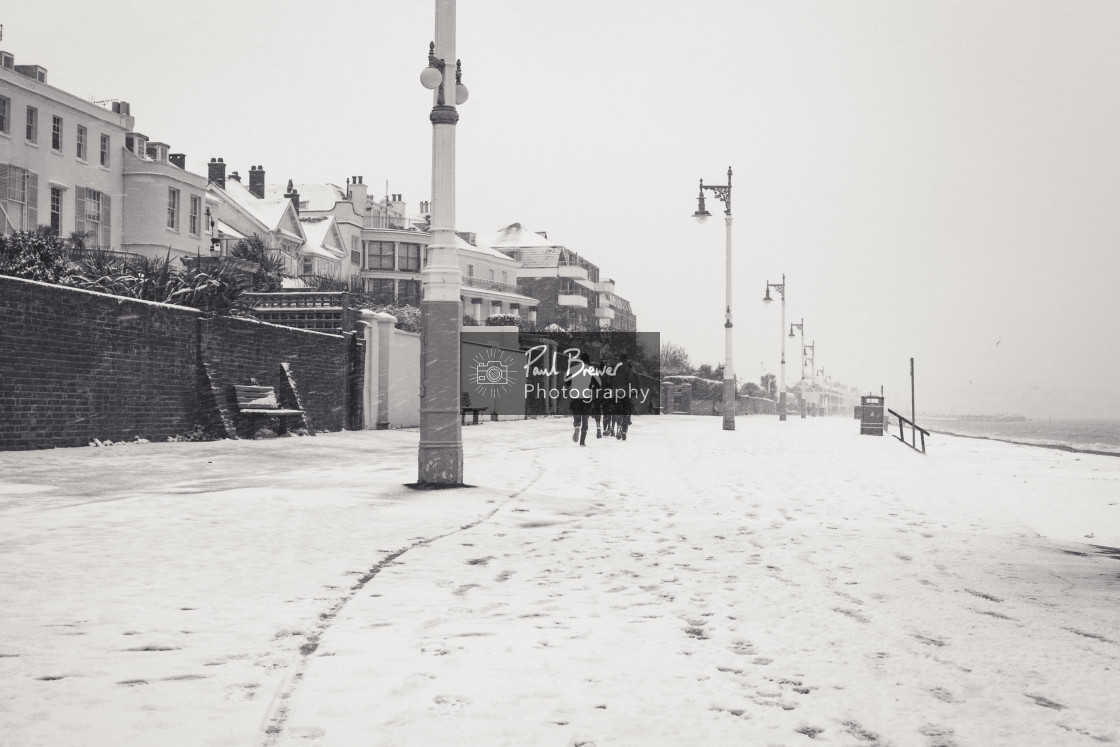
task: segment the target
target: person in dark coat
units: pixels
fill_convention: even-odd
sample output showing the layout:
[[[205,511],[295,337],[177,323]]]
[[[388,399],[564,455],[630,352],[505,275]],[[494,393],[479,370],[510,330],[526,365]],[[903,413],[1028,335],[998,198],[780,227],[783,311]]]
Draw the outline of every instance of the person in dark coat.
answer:
[[[589,354],[582,352],[577,361],[570,362],[566,378],[569,388],[570,405],[573,418],[573,442],[577,442],[584,447],[590,416],[601,385],[598,374],[591,364]]]
[[[631,397],[638,387],[638,378],[628,355],[623,353],[615,370],[612,385],[614,396],[615,421],[614,432],[617,439],[626,441],[631,421],[632,406]]]
[[[615,366],[606,366],[604,363],[601,376],[602,382],[599,401],[603,423],[602,428],[603,435],[610,437],[615,434],[617,405],[614,396],[614,377]]]

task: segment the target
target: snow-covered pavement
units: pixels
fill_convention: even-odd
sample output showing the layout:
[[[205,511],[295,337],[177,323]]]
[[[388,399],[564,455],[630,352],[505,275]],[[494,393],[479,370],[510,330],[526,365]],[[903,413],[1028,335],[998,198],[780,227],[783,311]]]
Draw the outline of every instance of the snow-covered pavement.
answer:
[[[464,432],[467,490],[414,491],[417,431],[326,434],[313,438],[0,453],[0,744],[657,745],[1072,745],[1120,742],[1120,560],[1095,552],[1092,544],[1120,546],[1120,459],[935,435],[925,458],[889,438],[860,437],[855,420],[749,417],[725,433],[716,418],[636,418],[629,441],[595,440],[579,449],[565,420],[489,423]]]

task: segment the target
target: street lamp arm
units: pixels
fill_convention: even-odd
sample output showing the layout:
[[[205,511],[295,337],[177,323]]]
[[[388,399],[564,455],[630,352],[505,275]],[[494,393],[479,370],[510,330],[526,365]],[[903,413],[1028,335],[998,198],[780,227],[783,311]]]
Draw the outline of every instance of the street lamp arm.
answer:
[[[731,214],[731,185],[722,185],[718,186],[704,185],[701,180],[701,190],[705,189],[711,191],[715,197],[722,201],[725,205],[725,213]]]

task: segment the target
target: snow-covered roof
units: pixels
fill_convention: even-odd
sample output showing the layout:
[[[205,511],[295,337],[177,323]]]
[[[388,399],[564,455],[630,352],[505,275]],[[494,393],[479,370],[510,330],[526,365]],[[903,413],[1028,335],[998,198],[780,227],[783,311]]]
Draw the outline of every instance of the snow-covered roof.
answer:
[[[251,194],[246,186],[236,180],[227,179],[224,190],[229,197],[247,212],[261,222],[271,230],[275,230],[279,227],[284,216],[291,205],[291,201],[286,198],[266,197],[262,199]]]
[[[294,189],[298,192],[302,210],[317,211],[328,211],[334,208],[335,204],[347,200],[344,190],[336,185],[328,183],[293,184]],[[288,191],[287,183],[282,184],[267,184],[265,190],[266,198],[283,198]]]
[[[560,247],[561,245],[542,236],[538,233],[526,229],[519,223],[513,223],[494,234],[485,238],[482,243],[499,250],[533,247]]]
[[[302,217],[300,221],[306,240],[305,247],[319,248],[326,252],[333,259],[337,259],[342,249],[334,232],[335,220],[331,215],[322,217]],[[302,247],[300,253],[306,253]],[[333,248],[333,253],[329,250]]]
[[[222,234],[240,239],[245,238],[244,234],[223,221],[217,219],[216,223],[216,227],[219,233]]]
[[[336,252],[332,252],[320,245],[310,244],[304,244],[299,251],[300,256],[313,256],[322,258],[337,262],[341,259]]]
[[[466,251],[482,255],[490,258],[503,260],[509,262],[515,263],[516,261],[508,255],[497,250],[480,242],[473,245],[472,244],[456,234],[455,239],[455,246],[460,251]]]

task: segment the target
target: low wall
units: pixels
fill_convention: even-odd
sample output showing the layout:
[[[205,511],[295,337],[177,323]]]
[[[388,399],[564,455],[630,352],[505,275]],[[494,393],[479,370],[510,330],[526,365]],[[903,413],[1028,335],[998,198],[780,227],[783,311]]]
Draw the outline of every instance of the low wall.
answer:
[[[353,343],[347,337],[274,326],[247,319],[205,319],[197,309],[148,302],[0,276],[0,450],[86,445],[92,440],[163,439],[190,431],[199,425],[220,430],[222,409],[229,410],[234,382],[282,386],[282,363],[287,362],[315,429],[334,430],[345,428],[358,403],[350,391],[362,382],[347,374]]]
[[[777,414],[777,406],[772,400],[761,398],[739,395],[737,402],[736,415],[765,414]],[[692,399],[689,404],[689,414],[696,415],[722,415],[723,407],[723,400],[699,399]]]

